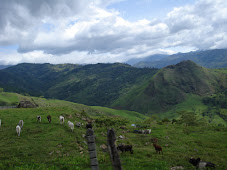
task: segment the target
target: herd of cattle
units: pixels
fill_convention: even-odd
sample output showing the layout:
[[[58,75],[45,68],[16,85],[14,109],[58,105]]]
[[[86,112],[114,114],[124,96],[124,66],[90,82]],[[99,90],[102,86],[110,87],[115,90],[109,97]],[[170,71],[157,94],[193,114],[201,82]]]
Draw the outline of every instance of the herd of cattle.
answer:
[[[190,160],[189,158],[189,162],[198,169],[211,168],[215,168],[216,165],[210,162],[206,162],[199,159],[201,158],[193,159],[195,158],[191,158]],[[132,145],[128,145],[120,144],[117,146],[117,150],[121,151],[122,153],[125,152],[129,151],[132,155],[133,153],[133,147]],[[152,142],[154,147],[156,151],[156,153],[161,153],[163,154],[161,146],[156,143],[158,143],[158,139],[156,138],[152,138],[151,141]],[[24,122],[23,120],[19,120],[19,122],[17,126],[16,127],[16,132],[18,136],[20,136],[21,130],[24,124]],[[149,134],[151,133],[151,129],[146,129],[144,130],[134,130],[133,133],[145,134]],[[68,121],[68,125],[71,129],[73,132],[74,127],[74,123],[73,123],[70,121]],[[60,124],[64,124],[65,119],[63,116],[59,116],[59,118]],[[87,129],[90,128],[92,129],[92,125],[91,122],[88,122],[88,123],[86,126]],[[39,114],[37,117],[37,122],[41,123],[41,117]],[[48,122],[51,123],[51,117],[49,114],[47,117]],[[80,122],[77,122],[76,126],[80,127],[81,126]],[[1,120],[0,118],[0,120],[0,128],[2,123]],[[120,128],[122,128],[121,126]]]
[[[24,124],[24,121],[23,120],[19,120],[19,122],[17,126],[16,127],[16,132],[18,136],[20,136],[21,130]],[[68,121],[68,125],[73,132],[74,127],[74,123],[73,123],[70,121]],[[65,118],[63,116],[59,116],[59,118],[60,124],[64,124]],[[42,119],[40,115],[38,115],[37,118],[37,122],[41,123],[41,119]],[[86,128],[92,128],[92,125],[90,121],[86,126]],[[51,117],[49,114],[47,117],[48,122],[51,123]],[[81,125],[81,123],[79,122],[77,122],[76,126],[80,127]],[[0,128],[1,126],[1,118],[0,120]]]

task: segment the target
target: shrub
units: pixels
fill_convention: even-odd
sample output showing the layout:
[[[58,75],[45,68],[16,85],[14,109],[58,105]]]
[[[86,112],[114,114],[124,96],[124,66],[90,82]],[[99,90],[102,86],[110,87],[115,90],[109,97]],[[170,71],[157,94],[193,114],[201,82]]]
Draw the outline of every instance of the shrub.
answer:
[[[102,117],[98,117],[95,121],[97,126],[99,127],[106,126],[104,127],[117,126],[122,126],[127,124],[128,122],[128,120],[124,118],[118,117],[114,117],[100,116]]]

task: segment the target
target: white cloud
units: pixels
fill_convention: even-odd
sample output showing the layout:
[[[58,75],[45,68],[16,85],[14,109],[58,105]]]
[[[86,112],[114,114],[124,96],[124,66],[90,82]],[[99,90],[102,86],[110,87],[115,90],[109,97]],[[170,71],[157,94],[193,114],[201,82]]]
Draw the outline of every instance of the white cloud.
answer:
[[[18,52],[8,53],[0,53],[0,61],[4,61],[10,63],[26,62],[75,63],[117,62],[123,62],[132,57],[141,57],[152,54],[165,52],[170,53],[178,52],[179,49],[202,49],[227,48],[227,1],[223,0],[198,0],[195,4],[174,8],[171,12],[167,14],[165,19],[161,21],[157,19],[150,20],[146,19],[131,22],[120,16],[118,11],[114,10],[106,10],[108,5],[122,0],[96,0],[92,1],[88,0],[82,0],[67,1],[57,0],[53,1],[47,0],[25,0],[21,1],[11,0],[0,0],[1,5],[0,18],[0,45],[4,46],[17,44],[19,47]]]

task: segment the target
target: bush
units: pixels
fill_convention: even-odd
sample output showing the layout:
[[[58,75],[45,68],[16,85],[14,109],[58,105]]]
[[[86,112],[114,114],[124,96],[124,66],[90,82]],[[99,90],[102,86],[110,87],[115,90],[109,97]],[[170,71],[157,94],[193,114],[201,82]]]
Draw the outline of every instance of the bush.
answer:
[[[98,118],[95,120],[97,126],[99,127],[106,126],[104,127],[117,126],[122,126],[126,125],[129,121],[127,119],[119,117],[112,117],[102,116]]]
[[[187,126],[192,126],[197,125],[197,120],[196,116],[194,112],[182,111],[178,113],[182,116],[181,117],[178,123],[181,124],[185,124]]]
[[[164,123],[169,123],[171,121],[167,118],[165,118],[161,121]]]

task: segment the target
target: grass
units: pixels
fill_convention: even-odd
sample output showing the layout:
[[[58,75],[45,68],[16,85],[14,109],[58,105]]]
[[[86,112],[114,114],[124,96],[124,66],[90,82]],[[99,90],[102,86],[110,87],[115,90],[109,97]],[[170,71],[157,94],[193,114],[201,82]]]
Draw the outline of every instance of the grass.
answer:
[[[18,101],[18,96],[14,94],[16,93],[1,92],[0,93],[0,106],[4,106],[6,105],[8,106],[15,105],[17,104],[19,100]]]
[[[124,110],[117,110],[104,107],[96,106],[90,106],[96,110],[101,111],[96,115],[102,116],[100,115],[115,116],[119,116],[129,119],[131,121],[140,121],[144,119],[148,118],[148,116],[146,116],[137,112]]]
[[[208,107],[202,103],[202,98],[199,96],[191,94],[189,94],[184,102],[182,102],[176,105],[170,110],[162,114],[160,114],[161,119],[166,117],[170,119],[175,118],[179,116],[177,113],[177,112],[181,111],[185,111],[200,112]]]
[[[150,122],[149,127],[153,132],[147,135],[132,133],[136,128],[129,126],[133,123],[144,125],[143,116],[137,119],[138,113],[126,111],[114,111],[116,110],[100,107],[92,107],[59,100],[49,100],[41,98],[32,98],[41,107],[26,109],[6,109],[0,110],[0,118],[2,121],[2,125],[0,129],[0,169],[90,169],[89,162],[89,155],[87,150],[86,139],[81,136],[87,132],[84,126],[80,128],[75,127],[73,133],[67,125],[60,125],[58,118],[61,115],[65,116],[66,122],[69,120],[73,122],[78,121],[87,124],[83,119],[88,116],[91,119],[95,119],[104,114],[110,117],[115,116],[128,117],[128,122],[125,130],[120,129],[119,125],[113,126],[117,137],[123,135],[126,139],[121,139],[117,138],[117,143],[133,144],[134,154],[126,153],[119,153],[123,169],[161,169],[166,170],[173,166],[182,166],[186,169],[193,169],[193,166],[187,161],[191,157],[199,157],[203,160],[212,162],[218,165],[218,169],[227,169],[227,156],[225,151],[227,147],[227,129],[224,127],[198,126],[186,127],[184,125],[172,124],[167,124],[159,125],[154,122]],[[98,155],[99,166],[101,170],[112,169],[110,158],[108,153],[101,150],[100,145],[105,144],[107,139],[105,135],[109,127],[99,126],[94,123],[94,130],[96,137],[96,147]],[[163,155],[156,154],[150,139],[154,137],[158,138],[158,142],[163,148]],[[20,138],[16,134],[15,128],[21,118],[25,121]],[[42,118],[42,123],[37,123],[36,116],[41,114]],[[52,117],[52,121],[50,125],[46,118],[49,113]],[[82,114],[84,110],[86,114]]]
[[[71,132],[68,126],[59,124],[58,118],[61,114],[67,118],[65,120],[85,122],[81,118],[87,115],[92,118],[95,119],[102,115],[128,118],[127,130],[119,129],[119,126],[114,126],[117,136],[122,135],[126,137],[124,140],[118,139],[117,143],[133,144],[134,151],[133,155],[126,153],[120,154],[122,165],[124,169],[168,169],[173,166],[181,165],[187,169],[193,168],[188,162],[188,158],[192,156],[218,164],[221,169],[227,167],[226,161],[227,157],[226,152],[219,152],[220,149],[223,150],[227,147],[227,135],[226,128],[216,127],[213,128],[209,126],[205,127],[201,126],[195,127],[186,127],[182,125],[170,124],[158,125],[154,122],[149,123],[153,133],[149,135],[144,135],[132,133],[135,128],[129,125],[133,123],[139,124],[143,124],[143,120],[147,117],[136,112],[117,110],[101,107],[93,106],[91,107],[75,103],[58,100],[49,100],[42,98],[23,96],[10,94],[14,99],[21,100],[33,100],[41,107],[30,109],[8,109],[0,110],[0,118],[2,121],[2,126],[0,129],[0,149],[2,154],[0,156],[0,168],[31,169],[89,169],[89,158],[87,150],[86,139],[81,136],[86,133],[85,128],[76,128],[74,132]],[[111,163],[108,153],[102,151],[99,146],[106,143],[106,137],[102,134],[106,134],[108,127],[95,126],[96,143],[98,152],[98,157],[100,169],[112,169]],[[189,96],[187,101],[176,106],[175,110],[188,109],[196,110],[201,109],[200,99],[195,96]],[[153,136],[159,139],[159,143],[163,148],[164,155],[160,155],[156,154],[150,140]],[[15,127],[20,119],[23,119],[25,123],[20,137],[16,136]],[[42,124],[37,123],[36,118],[37,114],[42,116]],[[52,124],[48,123],[46,117],[48,114],[52,115]],[[84,111],[86,115],[80,115]],[[130,131],[127,133],[122,133],[125,131]],[[216,143],[219,145],[214,145]]]

